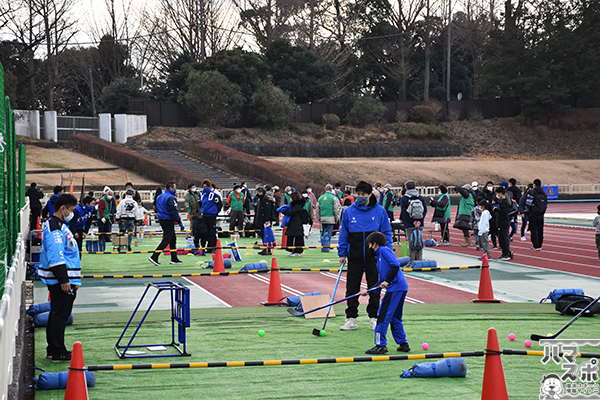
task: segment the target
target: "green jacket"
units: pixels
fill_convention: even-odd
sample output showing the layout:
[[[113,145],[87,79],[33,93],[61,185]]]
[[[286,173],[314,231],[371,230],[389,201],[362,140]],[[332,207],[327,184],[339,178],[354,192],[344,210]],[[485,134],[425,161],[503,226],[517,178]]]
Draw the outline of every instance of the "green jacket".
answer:
[[[316,215],[318,220],[325,224],[334,224],[337,222],[338,216],[339,201],[337,199],[331,192],[327,192],[319,198],[317,206]]]
[[[199,194],[196,192],[191,193],[188,189],[185,193],[185,199],[187,206],[187,210],[190,215],[190,217],[194,215],[199,215],[201,214],[199,201]]]
[[[461,196],[459,204],[458,213],[458,214],[465,215],[469,215],[469,217],[474,206],[474,200],[473,196],[470,192],[469,194],[469,198],[465,198]]]
[[[100,202],[104,202],[105,206],[104,211],[104,215],[100,215],[100,207],[98,208],[97,215],[97,219],[99,220],[103,218],[110,219],[111,209],[111,201],[106,198],[106,195],[103,195],[99,201]]]
[[[385,195],[385,196],[382,204],[386,210],[387,211],[393,212],[394,210],[394,204],[393,206],[394,198],[394,193],[390,190],[389,189]],[[387,208],[386,206],[387,203]]]
[[[245,199],[244,193],[235,193],[235,191],[233,191],[229,194],[227,202],[229,206],[230,206],[232,211],[243,211]]]
[[[445,212],[443,218],[450,219],[451,217],[450,202],[450,198],[448,194],[449,193],[442,193],[438,199],[438,202],[442,202],[442,198],[447,197],[447,201],[446,206],[445,208],[441,207],[437,207],[435,208]]]

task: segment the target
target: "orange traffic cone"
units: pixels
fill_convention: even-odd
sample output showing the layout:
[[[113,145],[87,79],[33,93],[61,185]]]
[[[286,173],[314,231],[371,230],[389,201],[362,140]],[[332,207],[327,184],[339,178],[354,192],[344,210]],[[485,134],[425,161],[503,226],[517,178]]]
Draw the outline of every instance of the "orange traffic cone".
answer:
[[[478,295],[477,299],[472,300],[472,302],[477,302],[498,303],[501,301],[494,299],[494,295],[492,285],[487,255],[484,255],[483,258],[480,277],[480,281]]]
[[[493,328],[488,329],[488,337],[485,360],[485,364],[481,400],[508,400],[508,397],[503,369],[496,330]]]
[[[218,273],[225,272],[225,271],[222,252],[220,239],[217,238],[217,247],[215,253],[213,268],[213,273]]]
[[[281,247],[286,247],[287,245],[287,234],[286,236],[287,227],[284,227],[282,231]]]
[[[262,305],[269,306],[274,305],[278,305],[280,300],[283,298],[279,274],[276,257],[273,257],[272,260],[269,286],[268,297],[267,302],[261,302]]]
[[[42,236],[41,219],[42,218],[38,217],[37,220],[34,236],[37,240],[37,238],[41,239]]]
[[[73,348],[66,389],[64,400],[87,400],[88,398],[87,385],[85,373],[81,342],[75,342]]]

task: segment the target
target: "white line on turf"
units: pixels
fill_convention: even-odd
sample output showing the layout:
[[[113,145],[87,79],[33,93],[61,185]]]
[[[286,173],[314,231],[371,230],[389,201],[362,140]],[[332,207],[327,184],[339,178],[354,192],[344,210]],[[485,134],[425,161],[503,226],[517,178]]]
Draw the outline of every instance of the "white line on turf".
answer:
[[[207,294],[208,295],[224,305],[231,308],[232,306],[218,297],[202,287],[189,279],[190,278],[184,277],[183,278],[194,286],[196,287]]]
[[[304,293],[295,289],[285,285],[281,285],[282,291],[285,291],[292,294],[296,296],[304,294]],[[268,284],[270,283],[270,279],[265,277],[252,274],[249,274],[250,277],[258,280]]]

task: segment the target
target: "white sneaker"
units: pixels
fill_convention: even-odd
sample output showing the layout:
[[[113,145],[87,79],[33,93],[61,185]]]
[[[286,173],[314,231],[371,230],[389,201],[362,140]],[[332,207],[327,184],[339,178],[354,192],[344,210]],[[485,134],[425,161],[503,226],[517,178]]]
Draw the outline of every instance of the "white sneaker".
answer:
[[[339,328],[343,331],[349,330],[353,330],[357,329],[357,319],[355,318],[347,318],[345,324]]]
[[[521,236],[521,240],[520,238],[521,241],[526,241],[526,237],[525,236]]]
[[[371,330],[375,330],[375,329],[377,325],[377,318],[370,318],[370,328]]]

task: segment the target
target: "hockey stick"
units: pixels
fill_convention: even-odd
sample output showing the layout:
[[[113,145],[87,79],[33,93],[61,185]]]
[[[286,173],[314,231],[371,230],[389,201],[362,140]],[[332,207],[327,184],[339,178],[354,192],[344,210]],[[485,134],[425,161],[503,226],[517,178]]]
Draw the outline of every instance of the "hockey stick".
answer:
[[[342,299],[313,309],[308,311],[303,311],[303,312],[295,310],[292,306],[286,310],[293,316],[297,316],[296,317],[305,315],[325,308],[348,300],[352,298],[357,297],[361,295],[361,292],[359,292],[355,294]],[[379,289],[379,285],[376,286],[371,288],[367,290],[367,292],[371,292],[377,289]]]
[[[538,341],[541,339],[554,339],[557,337],[582,315],[597,302],[600,301],[600,296],[591,302],[583,309],[572,319],[562,328],[555,334],[550,336],[545,336],[532,334],[530,338],[530,339],[534,341]]]
[[[323,326],[321,330],[317,329],[313,329],[312,334],[316,336],[320,336],[321,335],[321,331],[324,331],[329,317],[332,306],[333,305],[329,305],[329,306],[324,322]],[[332,303],[334,301],[336,293],[341,276],[345,262],[340,266],[339,270],[333,293],[331,299]]]

